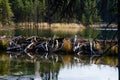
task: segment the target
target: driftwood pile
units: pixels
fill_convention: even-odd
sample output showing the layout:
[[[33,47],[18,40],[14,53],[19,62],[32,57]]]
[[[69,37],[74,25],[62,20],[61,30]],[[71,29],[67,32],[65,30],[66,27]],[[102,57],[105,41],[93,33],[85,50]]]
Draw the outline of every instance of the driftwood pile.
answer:
[[[27,37],[22,37],[20,36],[11,38],[7,38],[3,36],[3,37],[0,38],[0,47],[5,45],[5,41],[7,44],[5,50],[11,52],[16,52],[20,51],[21,53],[21,51],[26,53],[33,52],[39,54],[42,52],[44,52],[50,54],[62,52],[66,52],[69,53],[74,54],[74,53],[79,55],[84,54],[88,54],[92,55],[97,54],[101,54],[106,50],[105,46],[108,47],[105,43],[108,44],[112,43],[110,41],[104,42],[106,41],[94,40],[87,40],[79,38],[76,34],[74,37],[75,38],[69,39],[71,38],[40,38],[35,36],[26,38]],[[113,49],[113,53],[117,53],[117,51],[118,47],[116,43],[117,43],[117,41],[113,41],[115,42],[112,42],[113,47],[112,45],[110,48]]]

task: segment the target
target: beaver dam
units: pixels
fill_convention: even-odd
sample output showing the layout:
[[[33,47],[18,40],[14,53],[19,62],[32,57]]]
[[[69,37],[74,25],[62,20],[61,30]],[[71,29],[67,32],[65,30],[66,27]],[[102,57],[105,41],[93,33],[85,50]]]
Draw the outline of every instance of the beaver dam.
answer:
[[[118,61],[117,57],[118,53],[118,48],[117,41],[109,40],[95,40],[85,39],[76,35],[72,38],[66,38],[62,37],[58,38],[53,37],[51,38],[32,36],[33,37],[23,37],[19,36],[15,37],[8,37],[4,36],[0,37],[0,79],[5,80],[54,80],[71,80],[69,79],[81,80],[79,79],[88,80],[89,77],[93,80],[97,80],[99,77],[99,80],[109,80],[109,79],[113,80],[117,80],[118,74],[117,75],[118,71],[117,65],[118,67]],[[100,76],[96,78],[96,75]]]
[[[59,54],[59,52],[65,52],[67,54],[73,54],[82,55],[86,54],[91,55],[100,55],[104,54],[111,55],[117,55],[118,53],[118,48],[117,41],[113,40],[115,41],[107,40],[94,40],[84,39],[75,35],[74,38],[42,38],[34,36],[32,37],[21,37],[21,36],[10,38],[11,37],[6,37],[4,36],[0,38],[0,49],[3,50],[7,51],[8,53],[13,52],[18,52],[18,51],[26,53],[26,54],[32,52],[36,54],[38,54],[45,53],[46,55],[51,54],[55,54],[55,53]]]
[[[118,57],[117,59],[118,53],[118,43],[116,38],[113,39],[113,35],[117,32],[112,30],[108,31],[101,31],[93,29],[84,29],[83,31],[79,31],[82,29],[79,27],[73,30],[74,27],[70,27],[64,28],[66,27],[61,27],[61,29],[52,26],[51,28],[40,29],[32,28],[34,29],[28,28],[15,28],[11,30],[12,29],[1,29],[0,34],[1,35],[0,40],[0,79],[5,80],[57,80],[88,80],[89,78],[92,80],[117,80],[118,74]],[[96,75],[100,75],[97,78]],[[3,35],[7,35],[8,36],[3,36]]]

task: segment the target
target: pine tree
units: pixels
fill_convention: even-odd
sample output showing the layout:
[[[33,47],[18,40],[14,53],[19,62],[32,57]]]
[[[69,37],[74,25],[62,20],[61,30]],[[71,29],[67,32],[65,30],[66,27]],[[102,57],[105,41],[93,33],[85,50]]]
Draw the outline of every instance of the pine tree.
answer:
[[[112,22],[110,21],[114,22],[117,22],[117,19],[115,19],[117,16],[117,2],[118,4],[117,0],[100,0],[98,6],[99,13],[101,17],[101,19],[105,22]]]
[[[28,21],[29,22],[32,17],[33,13],[33,4],[32,0],[26,0],[22,3],[24,3],[23,10],[24,15],[23,13],[23,15],[25,19],[24,19],[26,23]]]
[[[0,23],[2,20],[2,0],[0,0]]]
[[[10,4],[8,0],[0,0],[0,13],[1,13],[0,17],[0,21],[1,21],[3,26],[7,24],[8,23],[10,23],[11,19],[12,15],[13,17],[13,12],[12,12]]]
[[[88,25],[94,23],[94,22],[99,22],[100,21],[100,16],[98,15],[99,12],[98,12],[98,9],[97,9],[97,3],[96,3],[96,0],[85,0],[83,1],[83,13],[82,14],[86,16],[84,18],[87,18],[85,19],[86,21],[83,22],[87,22],[85,24]],[[80,20],[83,21],[83,20]],[[83,18],[82,19],[83,19]]]
[[[23,0],[13,0],[11,1],[12,5],[12,9],[14,13],[15,21],[16,22],[23,22],[25,19],[24,15],[23,17],[24,13],[24,7]]]

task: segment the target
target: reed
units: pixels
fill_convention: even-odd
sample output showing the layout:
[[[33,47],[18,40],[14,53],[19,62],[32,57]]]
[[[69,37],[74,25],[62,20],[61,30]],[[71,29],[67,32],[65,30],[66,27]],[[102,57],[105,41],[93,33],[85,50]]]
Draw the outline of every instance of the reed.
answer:
[[[111,52],[117,54],[118,54],[118,45],[114,45],[113,47],[112,45]]]
[[[72,44],[70,40],[71,39],[64,39],[63,42],[63,50],[67,52],[71,52],[72,50]]]
[[[53,23],[49,24],[45,22],[40,23],[36,23],[30,22],[32,23],[28,23],[24,22],[26,23],[18,23],[18,27],[25,28],[29,27],[30,28],[34,28],[43,29],[47,29],[51,28],[52,30],[56,32],[57,31],[66,31],[64,32],[68,31],[71,32],[69,31],[75,32],[82,31],[86,28],[81,24],[73,23]]]
[[[54,29],[52,30],[56,32],[57,31],[70,32],[75,32],[82,31],[86,28],[81,24],[71,23],[53,23],[52,25],[51,23],[51,28]]]
[[[102,52],[102,47],[100,43],[96,41],[94,47],[92,48],[96,51],[98,52],[96,53],[102,54],[103,50]]]
[[[1,51],[2,49],[6,49],[9,45],[9,41],[5,38],[1,39],[0,40],[0,47]]]
[[[105,46],[105,49],[108,49],[109,47],[110,49],[107,51],[107,53],[106,53],[107,55],[118,55],[118,45],[114,45],[112,47],[108,44]],[[110,47],[111,47],[111,48]]]

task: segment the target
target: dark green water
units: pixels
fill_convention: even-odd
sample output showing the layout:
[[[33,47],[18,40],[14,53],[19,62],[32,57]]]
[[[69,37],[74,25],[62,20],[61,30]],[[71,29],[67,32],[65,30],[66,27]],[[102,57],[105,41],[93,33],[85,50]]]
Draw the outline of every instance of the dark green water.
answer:
[[[58,32],[54,32],[50,29],[40,29],[32,28],[34,29],[24,28],[26,29],[21,29],[9,30],[11,31],[7,30],[4,30],[0,31],[0,35],[3,36],[3,35],[12,36],[23,36],[28,37],[32,36],[45,37],[54,37],[52,36],[61,37],[71,37],[75,35],[76,33],[71,32],[73,33],[69,32],[64,32],[60,31]]]
[[[65,31],[67,32],[59,31],[56,32],[49,28],[45,29],[40,29],[34,28],[30,29],[32,28],[24,28],[20,29],[18,28],[14,30],[1,30],[0,32],[0,36],[6,35],[7,36],[23,36],[28,37],[32,36],[45,37],[54,37],[52,36],[59,37],[70,37],[68,38],[74,37],[75,33],[76,34],[82,37],[87,38],[92,38],[96,39],[94,38],[101,39],[112,39],[116,32],[117,31],[110,30],[106,30],[108,31],[104,30],[100,31],[101,30],[95,30],[91,28],[89,30],[89,28],[84,30],[81,32],[77,31],[77,32],[72,31],[74,32],[69,32]],[[117,34],[114,38],[115,40],[117,38]]]
[[[117,57],[103,57],[96,61],[95,63],[95,58],[93,59],[92,60],[90,56],[84,56],[86,55],[81,56],[75,55],[61,55],[59,52],[59,55],[57,54],[52,55],[53,57],[54,58],[50,57],[47,59],[43,58],[42,55],[32,53],[32,57],[33,56],[35,57],[32,59],[27,55],[24,53],[11,53],[1,52],[0,55],[0,80],[2,79],[2,80],[6,79],[4,80],[89,80],[89,78],[92,80],[118,80],[118,68],[116,67],[118,63],[118,61]],[[96,76],[97,74],[97,78]]]

